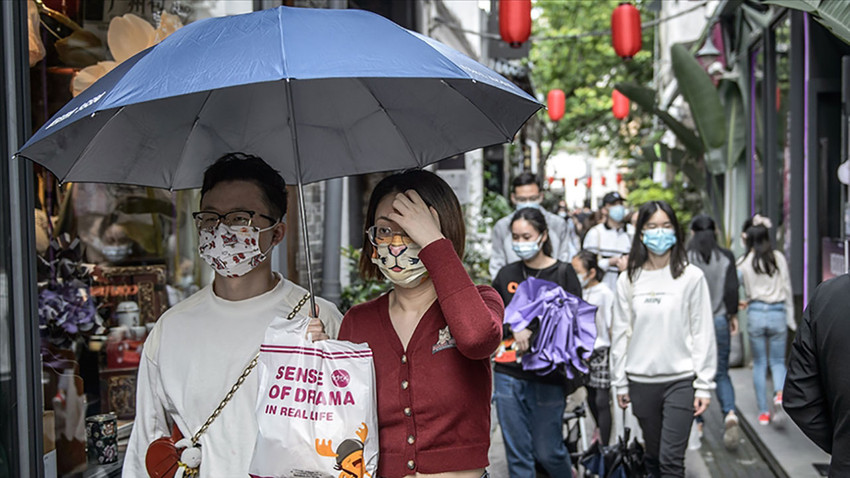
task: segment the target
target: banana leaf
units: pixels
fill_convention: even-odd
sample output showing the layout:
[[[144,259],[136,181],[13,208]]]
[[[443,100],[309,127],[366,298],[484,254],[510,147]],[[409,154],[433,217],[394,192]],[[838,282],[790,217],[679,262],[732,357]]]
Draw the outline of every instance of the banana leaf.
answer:
[[[741,158],[745,151],[746,147],[746,126],[744,106],[742,95],[739,86],[736,82],[724,80],[721,83],[719,90],[724,105],[726,121],[727,135],[726,149],[725,153],[727,165],[727,170],[733,168]]]
[[[706,165],[711,174],[719,174],[726,171],[726,162],[724,161],[722,149],[726,142],[726,132],[724,118],[724,112],[719,95],[711,79],[694,57],[682,44],[675,44],[671,49],[672,69],[682,96],[688,104],[696,127],[704,146]]]
[[[827,28],[836,36],[846,43],[850,43],[850,2],[839,0],[765,0],[763,3],[798,10],[811,13],[816,20]]]

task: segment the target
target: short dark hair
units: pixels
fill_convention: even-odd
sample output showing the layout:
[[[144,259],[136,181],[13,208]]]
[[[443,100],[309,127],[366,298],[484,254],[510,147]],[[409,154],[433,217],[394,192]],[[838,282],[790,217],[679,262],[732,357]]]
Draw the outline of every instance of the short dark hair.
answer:
[[[286,184],[280,173],[262,159],[256,156],[239,152],[232,152],[221,157],[205,170],[201,192],[201,199],[210,190],[221,182],[234,181],[248,181],[259,187],[263,194],[263,198],[272,216],[278,219],[283,217],[287,209],[287,201]]]
[[[512,217],[510,225],[512,226],[514,222],[521,219],[529,222],[534,229],[541,235],[545,232],[548,232],[548,226],[544,215],[539,209],[532,207],[526,207],[518,210]],[[541,247],[543,253],[548,256],[552,256],[552,247],[548,233],[547,238]]]
[[[515,177],[512,183],[512,190],[514,190],[520,186],[529,185],[533,184],[538,186],[538,188],[542,190],[541,184],[537,177],[533,174],[529,172],[524,172]]]
[[[359,264],[360,275],[365,279],[384,279],[378,268],[371,260],[374,249],[366,234],[366,230],[374,224],[377,206],[380,201],[389,194],[403,193],[409,190],[413,190],[417,192],[427,205],[435,209],[439,217],[441,231],[445,237],[451,241],[459,258],[464,257],[466,235],[464,219],[460,204],[453,190],[441,177],[434,173],[423,170],[413,170],[387,176],[378,183],[373,190],[368,205],[365,221],[363,243]]]
[[[688,263],[681,230],[675,212],[667,202],[659,200],[647,202],[640,207],[633,240],[628,260],[627,271],[629,280],[633,282],[637,279],[640,270],[648,259],[648,251],[642,240],[643,229],[650,217],[659,210],[663,211],[669,218],[675,232],[676,242],[672,247],[669,265],[674,279],[680,277]]]

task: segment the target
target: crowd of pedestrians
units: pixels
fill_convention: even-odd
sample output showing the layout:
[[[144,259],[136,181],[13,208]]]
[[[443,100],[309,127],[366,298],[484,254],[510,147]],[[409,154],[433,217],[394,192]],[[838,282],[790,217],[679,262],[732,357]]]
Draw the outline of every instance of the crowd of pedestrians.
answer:
[[[532,277],[548,280],[596,307],[596,337],[584,382],[588,405],[597,427],[592,438],[607,446],[616,440],[612,419],[618,406],[631,411],[638,422],[646,453],[646,464],[652,476],[684,476],[684,458],[692,428],[720,427],[726,448],[736,450],[741,438],[735,391],[728,373],[733,340],[739,333],[738,312],[746,309],[748,317],[746,329],[753,361],[753,380],[759,415],[751,420],[782,427],[787,329],[796,330],[795,313],[787,263],[783,254],[771,248],[771,221],[757,214],[745,222],[741,238],[744,251],[737,259],[732,251],[719,245],[717,224],[709,215],[696,215],[689,224],[680,224],[672,205],[660,200],[633,206],[617,191],[602,196],[599,211],[585,210],[570,214],[562,200],[554,214],[542,209],[540,183],[527,172],[514,180],[511,197],[516,212],[498,221],[493,233],[493,257],[490,263],[494,286],[508,305],[519,283]],[[561,449],[560,436],[551,430],[563,408],[567,384],[553,375],[543,377],[521,370],[522,355],[535,343],[535,329],[513,330],[505,324],[503,344],[495,360],[496,382],[494,395],[511,477],[528,476],[535,462],[552,476],[559,476],[564,465],[574,465]],[[703,423],[702,415],[710,405],[722,410],[722,423]],[[769,395],[766,389],[768,370],[773,389]],[[711,405],[712,390],[720,403]],[[812,357],[804,365],[812,368]]]
[[[352,307],[342,318],[332,303],[321,300],[305,333],[314,340],[334,338],[369,344],[374,357],[379,443],[378,477],[487,478],[491,403],[495,403],[511,477],[534,476],[535,468],[553,477],[571,477],[574,464],[561,435],[566,395],[581,377],[598,431],[592,436],[603,445],[614,442],[614,409],[630,409],[640,425],[647,469],[654,476],[685,476],[684,457],[695,418],[706,412],[715,389],[723,416],[723,426],[725,444],[733,449],[740,439],[734,391],[728,374],[731,336],[738,332],[738,310],[748,310],[747,330],[753,357],[753,379],[761,424],[781,424],[785,410],[821,448],[838,453],[834,470],[847,470],[846,377],[837,372],[850,357],[842,341],[850,331],[841,321],[847,280],[825,283],[816,291],[794,344],[786,381],[785,356],[787,329],[797,329],[787,262],[770,244],[771,221],[758,215],[746,220],[741,237],[746,250],[738,260],[719,244],[714,219],[701,214],[683,226],[670,204],[660,200],[632,206],[617,191],[604,195],[599,212],[569,216],[563,204],[555,214],[542,208],[542,188],[533,174],[516,177],[510,197],[517,210],[495,224],[491,263],[493,285],[474,285],[462,263],[466,236],[461,206],[448,184],[437,175],[423,170],[388,175],[373,189],[367,210],[359,272],[364,279],[387,280],[387,291],[378,298]],[[125,476],[147,476],[150,446],[156,439],[191,437],[201,469],[245,475],[258,425],[254,410],[257,382],[249,367],[210,422],[207,415],[253,355],[268,323],[307,293],[272,270],[267,258],[287,232],[282,217],[286,207],[283,178],[260,158],[233,153],[220,159],[205,174],[199,211],[194,214],[201,243],[199,253],[217,273],[212,284],[164,314],[148,338],[138,378],[137,416],[124,463]],[[582,357],[580,367],[561,366],[539,373],[524,368],[523,357],[533,354],[539,336],[553,333],[549,323],[535,316],[521,327],[509,325],[505,308],[519,303],[517,291],[536,281],[553,284],[562,311],[566,297],[593,314],[589,329],[577,321],[570,333],[589,339],[570,352]],[[249,261],[233,260],[231,236],[243,238]],[[774,393],[766,392],[769,369]]]

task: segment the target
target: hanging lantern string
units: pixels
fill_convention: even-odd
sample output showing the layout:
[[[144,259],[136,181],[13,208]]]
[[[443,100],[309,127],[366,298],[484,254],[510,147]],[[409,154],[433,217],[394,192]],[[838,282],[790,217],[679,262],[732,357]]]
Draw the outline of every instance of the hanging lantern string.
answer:
[[[611,30],[609,29],[599,30],[577,34],[539,37],[533,35],[529,38],[529,42],[557,41],[572,40],[590,37],[606,36],[611,35]],[[499,34],[475,31],[466,29],[457,24],[448,22],[438,17],[433,20],[438,24],[431,28],[429,32],[434,30],[438,26],[444,26],[453,30],[482,37],[489,39],[502,40]],[[660,18],[643,23],[641,29],[645,30],[674,19],[683,16],[707,5],[708,1],[704,1],[690,8],[663,18]]]

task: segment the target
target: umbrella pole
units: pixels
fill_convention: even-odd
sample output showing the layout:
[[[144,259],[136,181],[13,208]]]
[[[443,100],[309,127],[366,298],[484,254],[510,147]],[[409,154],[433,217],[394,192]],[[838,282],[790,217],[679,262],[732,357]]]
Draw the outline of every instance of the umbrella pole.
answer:
[[[307,223],[301,167],[296,128],[296,122],[294,118],[294,110],[290,79],[287,78],[285,86],[287,100],[288,118],[292,140],[295,163],[299,208],[301,219],[300,223],[304,243],[305,257],[308,279],[308,288],[310,295],[310,310],[309,315],[312,317],[318,317],[313,286],[313,274],[311,260],[311,254]]]

